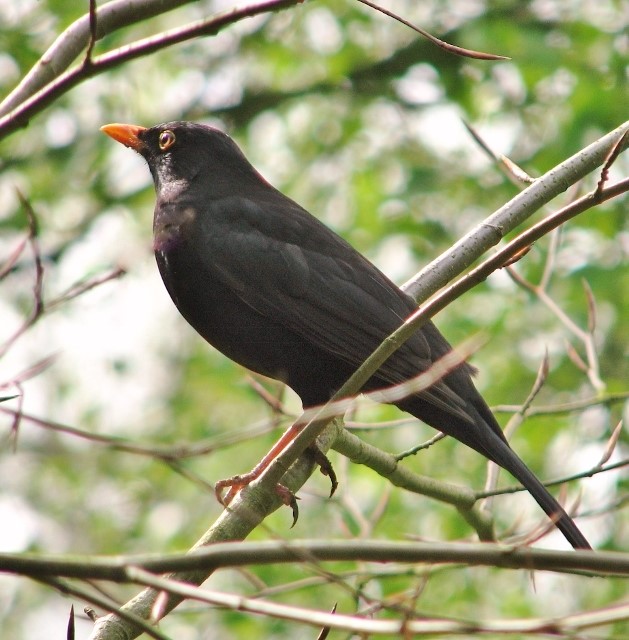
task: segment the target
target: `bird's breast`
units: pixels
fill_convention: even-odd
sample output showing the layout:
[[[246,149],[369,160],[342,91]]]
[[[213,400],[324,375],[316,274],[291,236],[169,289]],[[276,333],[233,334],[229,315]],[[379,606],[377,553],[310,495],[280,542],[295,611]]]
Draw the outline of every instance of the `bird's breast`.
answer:
[[[188,232],[195,220],[197,213],[192,206],[182,207],[163,206],[156,208],[155,213],[153,231],[153,247],[155,252],[167,253],[183,243]]]

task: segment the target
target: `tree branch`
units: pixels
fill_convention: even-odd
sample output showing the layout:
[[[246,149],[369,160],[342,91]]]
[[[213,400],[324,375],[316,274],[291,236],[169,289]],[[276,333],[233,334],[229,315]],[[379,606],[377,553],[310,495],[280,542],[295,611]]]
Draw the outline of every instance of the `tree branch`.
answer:
[[[629,557],[626,553],[607,551],[582,551],[541,549],[493,543],[452,543],[448,542],[428,543],[419,541],[333,540],[272,540],[250,542],[244,541],[236,545],[229,542],[217,543],[210,546],[196,546],[191,552],[170,554],[151,554],[103,557],[12,553],[0,553],[0,563],[3,572],[39,579],[58,577],[88,580],[104,580],[122,583],[132,582],[127,572],[132,565],[154,573],[177,572],[181,581],[185,572],[203,571],[207,574],[223,568],[277,564],[332,562],[424,563],[481,566],[518,570],[522,569],[574,574],[586,577],[597,576],[629,577]]]
[[[37,70],[27,88],[19,93],[24,96],[22,101],[16,104],[13,98],[8,103],[14,107],[0,118],[0,139],[26,125],[31,118],[72,88],[89,78],[134,59],[145,56],[172,45],[202,36],[215,35],[228,26],[245,18],[283,9],[302,2],[304,0],[265,0],[267,1],[234,10],[144,39],[95,57],[90,58],[90,64],[81,64],[74,68],[59,75],[54,73],[52,78],[46,75],[47,83],[33,94],[32,89],[42,82],[41,72]],[[85,46],[89,43],[90,34],[89,25],[89,15],[87,15],[85,28],[81,23],[81,51],[83,47],[83,28],[87,29]],[[100,9],[97,13],[98,19],[97,35],[101,25]],[[7,108],[0,106],[0,114]],[[51,63],[45,59],[45,65]]]
[[[93,38],[91,24],[93,20],[90,11],[69,26],[53,43],[16,87],[0,104],[0,116],[6,115],[15,109],[57,78],[79,57],[80,53],[88,47]],[[150,18],[191,2],[192,0],[113,0],[100,6],[96,12],[95,40],[100,39],[114,32],[118,29]]]
[[[629,620],[629,605],[624,603],[588,612],[547,618],[526,618],[507,620],[487,620],[483,622],[456,621],[419,615],[409,612],[394,619],[379,619],[326,612],[219,592],[196,588],[180,582],[158,577],[146,571],[132,567],[128,571],[129,577],[142,584],[146,584],[172,594],[226,608],[260,614],[313,626],[346,631],[358,635],[382,635],[398,637],[448,635],[462,635],[466,637],[488,633],[513,634],[531,633],[573,636],[582,631]]]
[[[629,120],[555,167],[542,176],[477,226],[436,259],[405,283],[402,288],[419,302],[423,301],[453,279],[505,236],[550,201],[602,165],[606,160],[610,151],[629,129]],[[627,140],[624,139],[621,150],[627,149]],[[592,198],[591,207],[596,204],[596,198]]]

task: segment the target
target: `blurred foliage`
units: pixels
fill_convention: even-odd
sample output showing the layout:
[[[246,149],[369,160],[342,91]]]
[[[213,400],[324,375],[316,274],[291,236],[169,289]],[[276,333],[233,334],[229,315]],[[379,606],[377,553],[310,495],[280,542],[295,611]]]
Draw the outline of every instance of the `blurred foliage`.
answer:
[[[51,311],[9,348],[0,365],[8,396],[18,373],[50,354],[54,365],[20,386],[25,414],[157,447],[215,443],[208,453],[179,463],[198,483],[177,472],[177,466],[21,421],[15,451],[9,437],[13,417],[3,415],[4,446],[0,456],[0,517],[10,525],[0,537],[1,550],[82,553],[158,552],[188,548],[221,511],[206,483],[250,469],[277,437],[273,412],[252,388],[245,372],[205,345],[177,315],[162,288],[152,262],[150,231],[153,191],[143,161],[98,133],[99,125],[115,121],[148,125],[175,119],[196,119],[226,128],[269,180],[326,222],[401,283],[518,191],[477,147],[460,122],[469,121],[496,152],[505,154],[535,177],[626,120],[629,76],[626,3],[614,1],[394,1],[386,7],[453,44],[508,56],[510,60],[489,63],[447,55],[404,26],[357,3],[320,0],[236,25],[214,37],[194,40],[128,64],[78,86],[0,144],[0,262],[8,258],[26,232],[25,216],[14,193],[17,186],[29,199],[39,219],[45,300],[55,298],[77,281],[122,265],[129,273]],[[280,601],[349,613],[369,607],[366,597],[401,597],[418,589],[417,612],[465,619],[552,615],[603,606],[621,597],[627,585],[619,580],[584,581],[570,576],[516,574],[485,569],[377,568],[381,576],[366,578],[367,567],[334,565],[360,595],[320,579],[311,567],[282,565],[255,569],[255,581],[242,572],[226,571],[211,577],[210,586],[250,594],[259,589],[312,578],[308,586],[279,593]],[[436,322],[453,343],[480,332],[488,342],[473,359],[480,370],[478,384],[490,403],[517,405],[527,397],[546,349],[551,370],[536,407],[594,397],[598,392],[569,358],[567,341],[583,356],[583,347],[541,302],[500,272],[443,312]],[[607,392],[628,390],[629,298],[627,198],[618,198],[571,221],[561,232],[549,292],[557,306],[582,328],[588,328],[588,305],[582,282],[591,286],[597,309],[596,345]],[[275,513],[251,538],[371,535],[395,540],[410,534],[433,540],[470,538],[471,531],[454,509],[390,488],[384,480],[332,454],[342,484],[337,498],[327,501],[327,481],[316,473],[301,493],[301,519],[292,531],[286,511]],[[514,447],[542,478],[554,478],[594,467],[624,409],[620,402],[577,412],[529,418],[514,437]],[[0,0],[0,89],[6,95],[61,32],[86,9],[80,2]],[[8,638],[60,638],[69,604],[60,594],[13,578],[0,578],[0,625]],[[190,605],[170,615],[162,629],[172,638],[293,638],[295,625]],[[581,491],[582,528],[598,547],[627,549],[627,510],[605,511],[628,492],[626,475],[616,471],[570,486],[573,498]],[[447,439],[407,463],[425,475],[482,488],[487,466],[478,455]],[[27,248],[1,284],[0,323],[6,340],[28,313],[34,279],[33,257]],[[224,2],[198,2],[112,34],[97,44],[96,53],[232,6]],[[492,504],[501,534],[542,519],[530,499],[521,495],[496,498]],[[361,431],[361,436],[389,451],[403,451],[434,434],[426,427],[408,422],[400,428]],[[537,284],[548,261],[550,241],[544,238],[515,268],[525,278]],[[364,404],[353,418],[372,422],[401,417],[392,408]],[[628,175],[627,158],[620,158],[611,175]],[[299,401],[286,390],[287,410],[298,413]],[[613,460],[626,457],[626,430]],[[608,637],[626,637],[628,627],[618,624]],[[385,512],[371,522],[387,492]],[[221,444],[242,429],[242,441]],[[118,589],[121,602],[135,590]],[[593,175],[580,191],[596,183]]]

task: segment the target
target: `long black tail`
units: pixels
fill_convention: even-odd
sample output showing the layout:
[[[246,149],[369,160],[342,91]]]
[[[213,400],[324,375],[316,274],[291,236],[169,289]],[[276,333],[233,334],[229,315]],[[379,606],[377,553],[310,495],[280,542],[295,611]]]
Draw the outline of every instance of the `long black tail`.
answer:
[[[496,436],[491,446],[492,450],[491,459],[510,473],[524,486],[544,511],[553,521],[555,525],[561,532],[569,543],[576,549],[591,549],[590,544],[569,515],[534,474],[509,446],[506,442]]]
[[[590,545],[569,515],[534,474],[510,447],[500,427],[488,406],[474,388],[470,379],[461,375],[456,379],[451,375],[448,380],[450,388],[456,388],[459,397],[467,399],[464,411],[469,419],[464,419],[454,413],[450,413],[416,396],[409,398],[398,404],[399,407],[455,438],[490,459],[510,473],[524,486],[575,549],[591,549]]]

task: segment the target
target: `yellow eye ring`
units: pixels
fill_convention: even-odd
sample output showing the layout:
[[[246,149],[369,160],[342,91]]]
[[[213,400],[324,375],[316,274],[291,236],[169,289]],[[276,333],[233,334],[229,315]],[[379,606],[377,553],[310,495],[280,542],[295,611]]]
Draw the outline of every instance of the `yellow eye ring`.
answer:
[[[165,130],[160,133],[158,140],[159,148],[163,151],[168,149],[175,143],[176,139],[175,134],[170,130]]]

